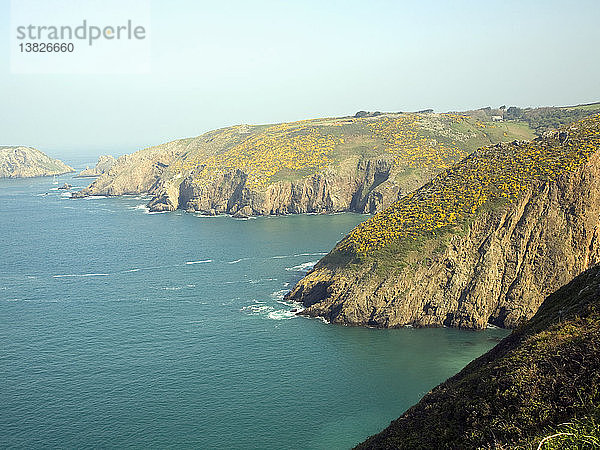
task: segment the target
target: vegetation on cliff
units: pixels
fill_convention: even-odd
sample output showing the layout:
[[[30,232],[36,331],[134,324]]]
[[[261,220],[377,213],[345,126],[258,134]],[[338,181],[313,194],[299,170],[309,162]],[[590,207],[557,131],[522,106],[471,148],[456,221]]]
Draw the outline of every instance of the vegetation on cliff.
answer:
[[[574,169],[587,161],[590,155],[600,149],[600,116],[593,116],[556,134],[553,139],[540,139],[528,142],[515,142],[480,149],[441,174],[424,187],[408,195],[354,229],[335,251],[348,253],[355,258],[377,257],[378,253],[390,246],[396,259],[404,256],[398,249],[413,247],[412,242],[451,231],[471,220],[486,206],[515,199],[535,181],[553,181],[557,176]]]
[[[502,341],[491,351],[472,362],[459,373],[434,389],[381,433],[360,444],[357,448],[453,448],[501,448],[536,449],[541,442],[541,449],[576,448],[598,448],[600,441],[600,264],[588,270],[547,298],[533,318]]]
[[[3,145],[0,149],[0,178],[22,178],[57,175],[73,172],[75,170],[59,160],[50,157],[37,149],[30,147],[19,146],[13,147]]]
[[[511,328],[532,316],[545,296],[600,260],[600,115],[593,115],[529,142],[517,141],[480,148],[414,192],[409,194],[355,228],[296,285],[286,298],[306,305],[301,314],[324,318],[335,323],[381,327],[420,326],[448,326],[483,329],[488,323]]]
[[[504,117],[509,120],[517,120],[526,122],[537,134],[542,135],[543,133],[581,119],[591,114],[595,114],[600,113],[600,103],[592,103],[588,104],[568,107],[556,107],[528,108],[522,109],[514,106],[507,109]]]
[[[474,149],[482,142],[496,142],[523,135],[522,127],[505,126],[506,130],[490,138],[479,130],[497,125],[464,115],[448,114],[422,114],[400,113],[396,114],[383,114],[373,117],[318,119],[264,126],[240,126],[223,129],[220,137],[231,145],[222,147],[213,154],[207,154],[199,142],[171,164],[170,170],[184,175],[188,171],[192,171],[194,180],[207,182],[217,173],[238,168],[247,175],[246,186],[251,189],[261,189],[271,183],[282,180],[297,180],[335,165],[353,155],[373,157],[391,155],[395,164],[408,168],[426,168],[435,172],[448,167]],[[208,142],[215,138],[211,135]]]

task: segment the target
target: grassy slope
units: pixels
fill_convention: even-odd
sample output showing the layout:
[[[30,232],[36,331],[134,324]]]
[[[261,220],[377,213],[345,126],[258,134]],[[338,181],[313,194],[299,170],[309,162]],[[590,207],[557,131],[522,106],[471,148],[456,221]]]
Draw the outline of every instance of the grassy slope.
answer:
[[[284,180],[297,180],[323,170],[338,170],[343,163],[351,158],[370,157],[390,157],[401,170],[395,176],[397,181],[415,174],[427,174],[436,173],[450,166],[481,145],[532,137],[534,132],[521,122],[499,124],[461,114],[425,114],[399,113],[362,118],[327,118],[280,124],[255,126],[241,125],[213,131],[199,137],[180,141],[185,148],[181,155],[169,167],[167,177],[186,176],[192,173],[197,182],[209,182],[215,175],[238,167],[249,175],[247,187],[259,190],[274,182]]]
[[[404,264],[404,257],[411,251],[455,233],[460,233],[484,209],[497,207],[516,198],[536,180],[552,180],[562,173],[574,169],[586,161],[588,157],[600,148],[600,115],[594,115],[580,121],[564,130],[569,133],[566,142],[556,138],[506,144],[499,147],[482,148],[439,175],[426,185],[395,203],[358,226],[322,261],[320,265],[336,266],[350,262],[359,264],[377,261],[380,269]]]
[[[492,350],[471,363],[459,373],[433,390],[381,433],[368,439],[358,448],[489,448],[535,448],[544,437],[560,433],[572,433],[551,438],[543,448],[576,448],[585,441],[600,440],[600,429],[598,419],[600,415],[600,264],[588,270],[547,298],[533,318],[502,341]]]

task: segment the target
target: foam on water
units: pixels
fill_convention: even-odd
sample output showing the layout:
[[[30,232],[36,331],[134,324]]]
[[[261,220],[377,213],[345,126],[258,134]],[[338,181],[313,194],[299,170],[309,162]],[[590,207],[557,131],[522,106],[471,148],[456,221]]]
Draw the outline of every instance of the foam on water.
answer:
[[[255,216],[251,216],[249,217],[233,217],[234,220],[245,221],[257,219],[257,217]]]
[[[327,255],[327,252],[315,252],[313,253],[300,253],[288,255],[279,255],[271,257],[274,259],[281,259],[298,257],[311,256],[322,256]]]
[[[307,262],[300,264],[296,266],[286,268],[285,270],[289,271],[306,272],[310,271],[315,265],[318,261],[310,261],[312,262]]]
[[[65,274],[53,275],[53,278],[60,278],[79,277],[93,277],[104,276],[108,276],[111,274],[105,273],[87,273],[85,274]]]
[[[211,259],[207,259],[207,260],[189,261],[184,264],[189,265],[193,265],[197,264],[210,263],[214,261]]]
[[[297,316],[296,312],[293,312],[289,310],[276,310],[269,313],[268,314],[268,318],[274,320],[288,320],[297,317]]]
[[[243,261],[249,260],[251,258],[241,258],[236,260],[230,261],[226,262],[229,264],[236,264]]]
[[[268,304],[266,301],[254,299],[252,304],[243,307],[239,310],[250,315],[259,315],[272,320],[288,320],[299,316],[296,314],[304,309],[302,304],[295,302],[285,301],[284,297],[288,290],[278,290],[270,294],[271,299]],[[272,303],[273,301],[278,304],[285,305],[285,309],[278,308]]]
[[[198,213],[192,213],[194,217],[201,218],[224,218],[231,217],[230,215],[226,214],[222,214],[210,215]]]

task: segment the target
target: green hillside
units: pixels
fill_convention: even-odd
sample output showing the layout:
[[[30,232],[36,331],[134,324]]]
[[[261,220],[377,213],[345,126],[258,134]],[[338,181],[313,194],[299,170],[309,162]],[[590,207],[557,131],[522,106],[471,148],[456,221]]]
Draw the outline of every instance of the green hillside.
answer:
[[[351,157],[372,158],[384,156],[390,156],[396,165],[401,166],[407,175],[414,171],[436,172],[448,167],[480,146],[503,141],[532,138],[534,134],[524,122],[518,121],[497,124],[485,119],[476,118],[463,114],[447,114],[387,113],[369,117],[354,117],[318,119],[272,125],[257,126],[241,125],[223,129],[185,141],[186,150],[169,166],[169,173],[186,175],[192,172],[195,180],[208,182],[217,174],[237,168],[248,175],[246,187],[260,190],[271,183],[283,180],[298,180],[327,168],[337,168]]]

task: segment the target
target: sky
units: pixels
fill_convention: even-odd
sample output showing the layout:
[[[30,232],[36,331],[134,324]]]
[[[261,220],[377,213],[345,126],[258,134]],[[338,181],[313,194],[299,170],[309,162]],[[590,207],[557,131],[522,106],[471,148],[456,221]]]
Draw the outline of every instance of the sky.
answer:
[[[373,0],[235,1],[149,0],[149,71],[139,74],[74,73],[60,74],[20,74],[11,72],[11,0],[0,0],[0,145],[29,145],[51,154],[96,155],[101,153],[124,154],[152,145],[239,123],[259,124],[354,114],[357,110],[410,111],[431,108],[437,111],[465,110],[488,106],[513,105],[524,106],[567,105],[600,101],[600,4],[596,1],[509,1],[395,1]]]

